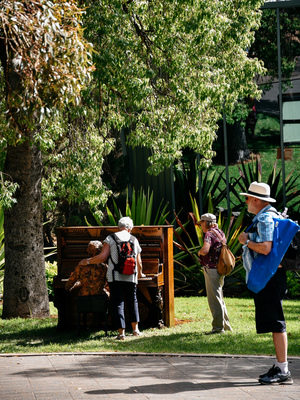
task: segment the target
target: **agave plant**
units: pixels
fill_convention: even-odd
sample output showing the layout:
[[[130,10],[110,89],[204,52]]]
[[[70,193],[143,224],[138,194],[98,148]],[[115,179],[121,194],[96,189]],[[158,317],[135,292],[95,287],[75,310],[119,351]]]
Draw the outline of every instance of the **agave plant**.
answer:
[[[205,288],[203,269],[199,262],[198,253],[199,249],[203,246],[203,234],[201,229],[196,223],[200,218],[199,210],[195,199],[191,198],[192,208],[193,212],[189,213],[189,221],[183,224],[176,215],[176,219],[178,227],[174,232],[175,239],[174,244],[180,250],[174,255],[175,271],[174,269],[175,283],[175,291],[187,294],[201,294]],[[220,210],[218,218],[218,226],[225,234],[229,248],[236,257],[236,266],[232,273],[226,279],[227,285],[230,286],[240,284],[244,284],[244,271],[240,254],[241,246],[242,246],[238,240],[238,236],[242,231],[242,222],[246,209],[244,208],[241,213],[234,215],[230,212],[229,216],[225,218]],[[209,195],[208,202],[208,212],[213,213],[213,204]],[[194,236],[190,233],[186,226],[192,222],[193,226]]]
[[[174,230],[174,244],[180,250],[174,254],[174,276],[175,292],[180,292],[180,294],[189,294],[187,295],[201,294],[205,287],[203,271],[199,261],[197,253],[202,245],[203,241],[199,227],[195,225],[196,234],[197,238],[197,242],[195,242],[187,230],[186,227],[190,221],[184,224],[179,219],[176,214],[176,220],[178,228]]]
[[[235,209],[239,209],[244,206],[244,198],[240,198],[239,192],[246,192],[252,181],[262,182],[262,165],[259,157],[254,161],[252,158],[252,163],[248,163],[247,165],[243,162],[239,167],[240,178],[232,181],[230,187],[230,191],[235,196],[239,203]],[[271,192],[271,197],[276,198],[276,208],[280,211],[284,211],[283,190],[283,186],[281,182],[281,168],[277,173],[277,161],[276,159],[272,170],[266,182],[270,186]],[[299,185],[297,184],[298,176],[293,176],[293,170],[285,179],[285,188],[286,206],[292,208],[293,208],[300,204],[300,189],[298,189]]]
[[[220,183],[225,181],[224,175],[225,169],[219,171],[215,169],[207,169],[205,172],[201,171],[201,184],[199,178],[198,164],[194,153],[192,153],[173,166],[175,181],[174,180],[176,199],[176,210],[182,209],[187,212],[190,208],[190,196],[195,197],[199,192],[199,188],[201,186],[203,209],[208,209],[208,203],[209,195],[211,195],[211,199],[214,209],[226,198],[226,186],[224,189],[220,189]]]
[[[113,212],[107,206],[106,208],[110,226],[116,226],[120,218],[126,215],[132,218],[134,225],[164,225],[169,212],[167,212],[168,202],[163,207],[163,198],[160,204],[154,217],[153,216],[153,190],[150,194],[150,189],[148,188],[147,196],[144,191],[142,187],[137,194],[134,188],[133,191],[131,205],[129,201],[128,190],[127,191],[127,195],[125,207],[123,212],[119,209],[114,199],[112,197],[113,207]],[[99,226],[103,225],[102,223],[96,215],[94,215],[95,219]]]

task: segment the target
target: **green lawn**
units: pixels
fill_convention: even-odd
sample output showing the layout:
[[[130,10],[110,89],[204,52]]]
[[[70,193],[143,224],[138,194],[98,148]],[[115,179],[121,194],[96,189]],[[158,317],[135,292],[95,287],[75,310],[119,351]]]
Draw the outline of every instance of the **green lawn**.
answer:
[[[231,354],[275,355],[270,334],[257,335],[255,331],[253,299],[239,299],[229,298],[225,299],[232,326],[234,330],[223,335],[204,335],[203,333],[211,329],[211,316],[207,303],[206,297],[194,297],[186,298],[180,297],[175,299],[175,314],[177,322],[175,328],[153,329],[143,330],[143,336],[137,338],[129,335],[124,342],[114,340],[115,332],[109,332],[109,337],[104,337],[103,331],[88,331],[77,337],[75,331],[67,332],[59,332],[56,327],[57,319],[53,314],[51,318],[41,320],[29,319],[22,319],[0,320],[0,353],[82,352],[119,352],[119,351],[157,353]],[[284,304],[289,342],[289,356],[300,356],[299,342],[300,338],[300,301],[294,300],[285,300]],[[55,315],[56,311],[52,304],[51,312]]]
[[[280,126],[279,119],[275,117],[262,114],[258,114],[258,117],[255,130],[255,137],[252,139],[248,138],[248,145],[250,150],[260,155],[262,163],[262,176],[263,180],[267,179],[277,159],[277,169],[280,170],[282,166],[282,160],[277,158],[277,149],[280,148]],[[291,160],[285,160],[285,166],[286,176],[291,173],[294,173],[296,177],[300,175],[300,165],[299,163],[300,149],[298,145],[293,147],[293,155]]]
[[[75,331],[67,332],[59,332],[56,327],[57,323],[56,312],[52,304],[52,317],[43,320],[25,319],[0,320],[0,353],[57,352],[110,352],[119,351],[161,353],[235,354],[274,355],[274,350],[270,334],[256,335],[255,328],[253,299],[227,298],[226,305],[234,332],[223,335],[217,335],[207,336],[202,333],[211,329],[211,317],[206,297],[177,297],[175,301],[175,314],[177,322],[175,328],[153,329],[145,329],[143,336],[138,338],[129,335],[125,342],[114,341],[115,332],[110,332],[106,339],[102,331],[96,332],[88,331],[77,337]],[[256,138],[248,140],[249,149],[255,154],[260,153],[262,165],[262,181],[266,180],[270,173],[276,160],[277,149],[280,145],[278,119],[261,114],[260,113],[256,127]],[[289,342],[289,356],[300,356],[300,300],[285,300],[284,304]],[[300,165],[297,161],[300,155],[300,149],[295,147],[293,159],[285,162],[286,174],[294,170],[294,176],[300,177]],[[230,177],[239,175],[237,166],[229,166]],[[278,169],[281,169],[281,160],[278,160]]]

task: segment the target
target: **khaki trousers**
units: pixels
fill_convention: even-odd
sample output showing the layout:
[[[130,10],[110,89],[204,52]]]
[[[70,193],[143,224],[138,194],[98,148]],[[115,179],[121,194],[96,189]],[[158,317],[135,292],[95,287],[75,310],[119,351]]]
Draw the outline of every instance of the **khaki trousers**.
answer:
[[[213,330],[219,331],[232,330],[230,325],[226,307],[225,303],[223,299],[223,293],[224,277],[219,274],[216,269],[211,269],[203,267],[205,279],[205,283],[208,302],[213,317],[212,326]]]

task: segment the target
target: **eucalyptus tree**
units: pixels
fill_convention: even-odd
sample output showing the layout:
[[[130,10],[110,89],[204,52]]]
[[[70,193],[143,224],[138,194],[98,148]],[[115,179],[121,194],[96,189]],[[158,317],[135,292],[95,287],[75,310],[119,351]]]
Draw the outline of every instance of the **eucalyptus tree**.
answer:
[[[212,144],[216,137],[217,123],[224,109],[229,114],[238,100],[247,96],[260,96],[252,77],[263,72],[262,64],[256,59],[248,59],[247,52],[259,22],[261,0],[229,0],[224,1],[188,0],[167,1],[149,0],[80,0],[80,7],[85,8],[83,31],[81,21],[83,14],[73,1],[21,0],[0,0],[1,33],[0,52],[6,95],[2,105],[6,113],[8,125],[2,133],[6,141],[6,159],[5,172],[19,187],[16,196],[17,203],[5,213],[6,259],[3,317],[22,316],[43,316],[49,314],[43,262],[41,178],[43,160],[45,165],[44,188],[44,204],[53,207],[53,201],[62,196],[68,196],[69,200],[87,201],[93,206],[105,198],[105,188],[101,183],[102,156],[114,145],[117,134],[124,127],[129,128],[128,142],[135,146],[147,146],[152,150],[150,172],[157,173],[181,156],[183,148],[188,147],[201,154],[203,164],[208,166],[213,155]],[[92,52],[95,67],[93,81],[89,81],[91,71],[90,56]],[[52,113],[56,110],[62,111],[58,116]],[[95,185],[94,174],[100,183]]]
[[[249,59],[247,52],[254,38],[254,32],[259,26],[260,13],[259,8],[263,2],[259,0],[228,0],[224,1],[188,0],[167,1],[149,0],[107,0],[97,1],[87,0],[82,2],[87,8],[85,23],[88,40],[93,42],[95,50],[94,56],[96,87],[91,93],[99,114],[98,125],[100,135],[108,137],[125,126],[130,128],[128,142],[134,146],[146,146],[152,149],[149,172],[157,173],[181,156],[184,148],[191,148],[200,154],[203,165],[208,165],[213,155],[212,144],[216,137],[217,123],[223,111],[230,115],[237,101],[248,96],[259,97],[259,93],[254,82],[255,75],[264,73],[262,65],[257,59]]]
[[[67,104],[79,104],[81,88],[86,86],[92,69],[90,59],[91,47],[83,37],[83,32],[80,22],[82,12],[73,0],[68,1],[26,0],[21,1],[3,0],[0,3],[0,53],[2,68],[2,74],[5,84],[5,99],[2,99],[2,107],[5,111],[7,122],[6,128],[1,133],[1,139],[6,141],[6,158],[4,171],[18,186],[16,197],[17,202],[9,209],[5,211],[5,268],[3,310],[2,318],[19,317],[43,317],[49,315],[49,304],[45,276],[43,245],[43,229],[41,187],[42,169],[41,143],[47,141],[47,133],[42,128],[43,121],[53,118],[53,112]]]

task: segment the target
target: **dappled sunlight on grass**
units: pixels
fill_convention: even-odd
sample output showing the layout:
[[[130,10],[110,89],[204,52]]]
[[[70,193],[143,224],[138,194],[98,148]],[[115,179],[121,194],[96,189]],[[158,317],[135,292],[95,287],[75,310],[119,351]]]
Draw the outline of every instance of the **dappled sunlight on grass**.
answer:
[[[135,338],[130,332],[126,332],[126,341],[115,341],[116,331],[110,331],[108,336],[104,337],[104,331],[85,330],[78,338],[75,331],[60,332],[57,328],[57,318],[26,320],[18,318],[10,320],[0,320],[0,353],[83,352],[124,352],[173,353],[222,354],[241,354],[274,355],[274,351],[271,334],[256,335],[254,317],[255,311],[252,299],[244,299],[224,298],[233,330],[222,335],[205,335],[204,333],[211,329],[211,316],[208,306],[206,297],[193,297],[185,298],[175,298],[175,315],[178,322],[173,328],[154,328],[142,330],[143,335]],[[299,342],[300,338],[299,330],[300,308],[300,301],[287,299],[284,303],[289,341],[289,355],[300,356]],[[51,307],[51,312],[55,314],[56,310]]]

